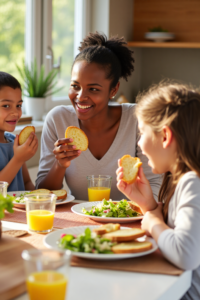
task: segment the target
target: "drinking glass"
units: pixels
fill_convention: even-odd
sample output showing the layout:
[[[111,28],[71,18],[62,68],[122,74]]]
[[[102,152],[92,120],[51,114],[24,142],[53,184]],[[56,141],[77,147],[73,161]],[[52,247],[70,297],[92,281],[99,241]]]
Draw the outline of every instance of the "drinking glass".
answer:
[[[66,300],[67,287],[69,278],[69,271],[71,255],[71,251],[62,251],[50,249],[38,250],[40,249],[32,249],[28,250],[24,250],[22,253],[22,257],[24,261],[27,288],[30,300]]]
[[[110,195],[112,178],[110,175],[99,175],[97,176],[93,175],[89,175],[91,176],[87,176],[88,186],[88,197],[89,201],[101,201],[104,199],[108,200],[110,199]]]
[[[55,211],[55,207],[57,196],[54,194],[28,194],[23,198],[25,198],[26,210],[27,223],[28,225],[29,231],[41,233],[47,233],[51,231],[53,227],[54,215]]]
[[[5,197],[7,196],[7,188],[9,184],[7,183],[9,182],[1,181],[0,182],[0,194],[4,195],[2,196]]]

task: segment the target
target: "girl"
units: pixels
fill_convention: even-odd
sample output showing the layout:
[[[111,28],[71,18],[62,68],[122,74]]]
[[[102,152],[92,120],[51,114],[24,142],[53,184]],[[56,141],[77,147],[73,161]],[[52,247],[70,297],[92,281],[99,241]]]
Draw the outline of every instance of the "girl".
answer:
[[[116,162],[118,158],[125,154],[129,154],[140,157],[143,163],[145,173],[151,184],[155,198],[158,194],[160,184],[158,175],[152,173],[147,163],[146,159],[137,145],[137,121],[133,114],[135,108],[135,104],[129,104],[114,106],[109,106],[109,100],[116,96],[119,86],[119,78],[127,79],[133,70],[133,62],[132,51],[127,48],[126,43],[123,38],[114,37],[108,40],[105,36],[98,33],[90,33],[81,44],[80,52],[76,57],[72,67],[71,82],[69,93],[69,97],[73,106],[57,106],[47,115],[43,129],[41,148],[41,156],[37,181],[37,188],[57,189],[61,188],[64,176],[72,194],[77,199],[88,200],[86,175],[110,175],[113,177],[111,190],[111,198],[119,200],[123,198],[123,194],[116,188]],[[89,149],[83,152],[76,150],[74,146],[69,145],[70,139],[64,139],[65,131],[69,125],[80,127],[85,133],[89,140]]]
[[[15,131],[15,127],[22,114],[22,109],[21,111],[22,104],[21,91],[21,87],[19,83],[14,77],[9,74],[4,72],[0,72],[0,181],[5,181],[9,183],[8,191],[14,191],[33,190],[34,186],[30,178],[27,167],[25,162],[31,158],[36,153],[38,145],[38,141],[36,136],[33,132],[23,145],[19,146],[18,141],[18,135],[15,136],[9,132]]]
[[[165,84],[163,83],[156,87],[153,87],[147,92],[138,97],[138,104],[136,110],[136,115],[138,119],[141,136],[139,142],[140,147],[149,160],[148,163],[154,173],[164,173],[164,179],[159,194],[159,205],[155,201],[148,181],[145,176],[141,167],[135,184],[129,185],[125,184],[121,179],[123,175],[123,168],[118,168],[117,173],[118,187],[128,198],[133,200],[139,204],[145,214],[142,223],[142,228],[148,232],[157,242],[160,249],[165,257],[171,262],[180,268],[187,270],[193,270],[192,283],[191,287],[182,299],[187,300],[196,299],[200,299],[200,236],[199,232],[200,224],[200,143],[199,139],[200,127],[200,93],[195,90],[179,84]]]

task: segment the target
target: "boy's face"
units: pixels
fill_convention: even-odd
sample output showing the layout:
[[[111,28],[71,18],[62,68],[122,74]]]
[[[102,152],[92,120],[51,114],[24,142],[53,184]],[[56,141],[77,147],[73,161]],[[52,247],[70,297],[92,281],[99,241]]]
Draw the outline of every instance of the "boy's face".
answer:
[[[16,125],[22,114],[22,110],[21,109],[22,106],[21,91],[19,88],[14,89],[10,87],[6,86],[0,89],[0,131],[6,131],[10,132],[14,131]]]

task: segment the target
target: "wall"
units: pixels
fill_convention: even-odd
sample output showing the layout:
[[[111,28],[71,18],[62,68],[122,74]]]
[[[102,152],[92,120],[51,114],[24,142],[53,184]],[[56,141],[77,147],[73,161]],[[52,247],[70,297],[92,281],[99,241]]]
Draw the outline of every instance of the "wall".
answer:
[[[135,98],[139,91],[146,89],[153,83],[157,83],[164,78],[169,78],[197,86],[200,84],[200,49],[193,49],[175,48],[177,49],[169,48],[129,48],[134,51],[135,65],[135,69],[132,75],[127,82],[122,79],[119,94],[122,91],[130,102],[134,102]],[[133,27],[134,21],[134,1],[132,0],[110,0],[109,25],[109,35],[117,34],[120,36],[124,36],[127,41],[130,41],[134,39],[133,33],[134,29]],[[172,5],[174,10],[176,8],[180,18],[183,13],[190,17],[190,10],[185,11],[185,12],[178,10],[178,7],[183,4],[181,0],[170,1],[170,5]],[[192,14],[194,19],[190,26],[194,26],[198,20],[196,14]],[[142,0],[148,2],[152,11],[155,0]],[[198,0],[193,0],[192,2],[184,0],[185,4],[190,3],[194,6],[198,4]],[[135,0],[141,5],[141,0]],[[146,11],[145,19],[147,16],[149,11]],[[188,34],[186,31],[186,37]]]
[[[141,57],[141,69],[140,71],[142,75],[141,78],[140,89],[146,89],[150,84],[158,82],[164,78],[168,78],[175,79],[188,84],[192,84],[196,86],[200,86],[200,49],[182,49],[152,48],[142,48],[144,49],[139,49]]]
[[[133,34],[133,4],[134,4],[133,0],[110,0],[109,29],[109,36],[118,35],[119,37],[124,36],[126,41],[131,41]],[[124,79],[120,80],[120,87],[116,99],[122,92],[129,102],[134,102],[134,97],[137,92],[138,88],[140,85],[140,67],[141,69],[140,62],[141,62],[140,57],[140,52],[136,49],[133,56],[135,60],[134,69],[135,69],[132,75],[128,79],[127,83]]]
[[[133,35],[132,40],[137,41],[144,41],[144,33],[150,28],[157,26],[161,26],[162,28],[175,33],[175,40],[179,42],[200,42],[200,20],[199,16],[200,10],[200,0],[194,0],[135,0],[133,10]],[[137,51],[137,60],[138,68],[135,75],[138,76],[138,80],[133,83],[135,86],[135,90],[140,90],[147,89],[152,83],[156,83],[165,78],[175,79],[176,80],[197,86],[199,86],[200,80],[200,49],[172,48],[135,48]]]

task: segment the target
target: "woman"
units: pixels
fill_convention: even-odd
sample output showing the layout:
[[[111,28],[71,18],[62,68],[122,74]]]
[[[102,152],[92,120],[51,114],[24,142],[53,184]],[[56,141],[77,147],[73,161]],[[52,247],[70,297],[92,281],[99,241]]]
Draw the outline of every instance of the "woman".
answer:
[[[110,99],[114,98],[119,88],[119,78],[127,79],[132,73],[134,60],[132,56],[132,51],[127,48],[126,43],[123,38],[114,37],[108,40],[105,36],[98,33],[90,33],[81,44],[80,52],[76,57],[72,67],[71,82],[69,92],[69,97],[73,106],[57,106],[48,113],[45,122],[42,135],[41,156],[38,177],[36,183],[37,188],[47,188],[53,190],[61,188],[64,176],[72,194],[77,199],[88,200],[86,175],[112,175],[111,198],[115,200],[122,200],[123,194],[116,188],[116,172],[118,158],[126,154],[137,156],[142,160],[144,171],[152,187],[155,197],[157,197],[160,185],[160,176],[152,174],[146,159],[137,146],[137,121],[134,116],[135,104],[126,104],[115,106],[108,105]],[[76,126],[81,128],[87,136],[89,141],[89,149],[82,153],[73,146],[69,145],[71,139],[64,139],[65,131],[68,126]]]

